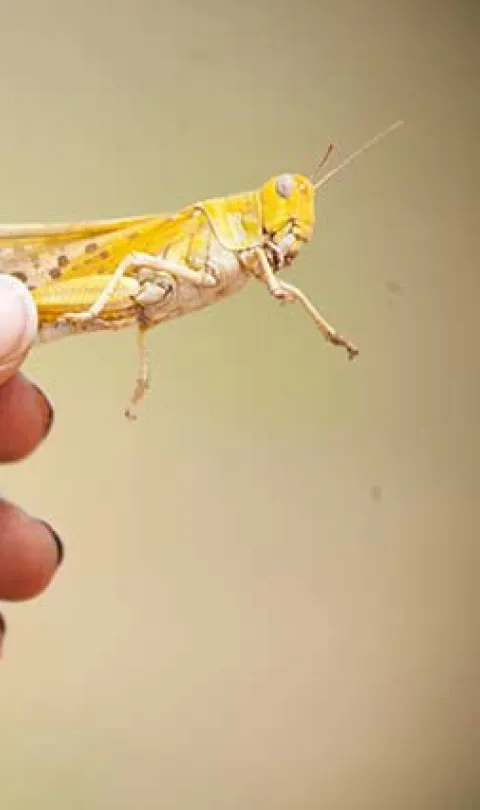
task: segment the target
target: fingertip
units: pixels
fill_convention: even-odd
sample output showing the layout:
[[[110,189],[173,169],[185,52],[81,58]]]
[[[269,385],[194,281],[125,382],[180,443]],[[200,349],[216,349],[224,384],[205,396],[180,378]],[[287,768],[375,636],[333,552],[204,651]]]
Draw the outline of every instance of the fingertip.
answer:
[[[0,463],[16,462],[25,458],[46,438],[52,427],[54,419],[54,407],[43,391],[36,385],[29,380],[22,373],[18,372],[0,387]]]
[[[58,536],[51,526],[43,521],[32,518],[13,505],[0,500],[0,512],[2,523],[0,535],[0,551],[2,559],[2,566],[0,572],[0,598],[11,601],[19,601],[31,599],[41,594],[51,582],[63,558],[63,545]]]

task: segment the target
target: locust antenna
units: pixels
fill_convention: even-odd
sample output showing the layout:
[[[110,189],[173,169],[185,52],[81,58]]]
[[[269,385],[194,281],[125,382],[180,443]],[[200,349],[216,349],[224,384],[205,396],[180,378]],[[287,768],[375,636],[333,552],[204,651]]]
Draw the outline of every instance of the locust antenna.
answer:
[[[317,165],[315,166],[311,176],[312,183],[314,183],[317,177],[319,172],[323,167],[332,153],[335,147],[335,143],[330,143],[324,155]]]
[[[380,132],[349,155],[346,158],[330,171],[323,175],[323,177],[313,184],[316,191],[334,176],[342,170],[356,158],[385,138],[385,137],[398,128],[403,125],[404,121],[400,120],[394,123],[384,130]],[[331,150],[331,148],[326,154],[327,157]]]

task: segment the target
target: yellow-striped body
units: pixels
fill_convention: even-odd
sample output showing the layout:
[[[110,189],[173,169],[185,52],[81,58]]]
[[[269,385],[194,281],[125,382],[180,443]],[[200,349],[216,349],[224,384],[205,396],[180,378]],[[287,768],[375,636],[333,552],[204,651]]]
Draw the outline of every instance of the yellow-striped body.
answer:
[[[249,251],[265,244],[266,238],[279,241],[290,229],[298,229],[301,242],[310,238],[314,217],[313,189],[309,181],[301,176],[284,175],[292,179],[289,198],[279,194],[276,185],[278,178],[269,181],[259,190],[225,198],[217,198],[189,206],[172,216],[165,215],[48,226],[10,226],[0,229],[0,272],[8,272],[22,280],[31,291],[38,308],[40,341],[50,340],[77,332],[124,328],[136,324],[146,308],[150,325],[197,310],[231,295],[242,288],[250,274],[258,275],[257,260]],[[89,308],[122,260],[137,251],[181,264],[195,272],[209,269],[216,281],[216,286],[204,287],[180,279],[159,306],[139,307],[136,298],[142,288],[138,267],[127,270],[110,297],[100,316],[88,324],[65,323],[62,319],[66,312],[81,313]],[[285,255],[285,264],[292,260],[298,249],[295,241],[290,247],[290,256]],[[154,271],[153,276],[168,276]]]
[[[75,334],[137,326],[139,335],[140,357],[137,385],[126,415],[133,416],[132,407],[140,401],[148,385],[148,368],[144,338],[145,332],[157,324],[200,309],[234,294],[253,276],[265,284],[272,296],[281,302],[296,300],[306,309],[328,340],[344,346],[351,357],[357,353],[356,348],[334,331],[300,290],[277,278],[277,272],[295,259],[301,246],[311,238],[315,219],[314,203],[315,187],[305,176],[284,174],[270,179],[258,190],[224,198],[215,198],[186,207],[176,214],[47,226],[9,226],[0,228],[0,272],[13,274],[27,285],[37,305],[39,323],[38,342],[44,342]]]

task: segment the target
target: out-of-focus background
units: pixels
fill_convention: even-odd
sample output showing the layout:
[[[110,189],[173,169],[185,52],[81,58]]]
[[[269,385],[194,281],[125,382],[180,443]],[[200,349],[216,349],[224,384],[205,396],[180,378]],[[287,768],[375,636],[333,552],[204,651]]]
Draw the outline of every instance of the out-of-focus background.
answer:
[[[56,526],[66,542],[66,563],[52,587],[37,601],[5,608],[11,629],[0,674],[0,805],[6,809],[175,810],[312,810],[473,808],[479,806],[478,535],[478,237],[479,11],[477,3],[224,1],[59,3],[10,3],[0,2],[1,221],[71,220],[173,210],[194,200],[250,189],[278,171],[309,171],[333,138],[340,157],[400,116],[407,124],[320,192],[315,239],[289,272],[338,328],[359,343],[361,356],[350,366],[342,351],[328,347],[299,308],[280,308],[254,282],[234,300],[160,328],[149,336],[154,383],[136,424],[127,424],[122,411],[133,384],[136,355],[134,334],[92,335],[40,348],[31,355],[26,368],[53,395],[57,417],[52,437],[32,459],[2,471],[2,491]]]

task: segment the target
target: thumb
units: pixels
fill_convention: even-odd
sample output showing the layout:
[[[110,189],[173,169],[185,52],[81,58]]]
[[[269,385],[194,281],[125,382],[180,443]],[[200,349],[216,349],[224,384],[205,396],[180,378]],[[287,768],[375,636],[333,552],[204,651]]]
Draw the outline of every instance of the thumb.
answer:
[[[37,310],[32,297],[23,283],[14,277],[0,273],[0,385],[10,378],[22,363],[36,336],[38,324]]]

